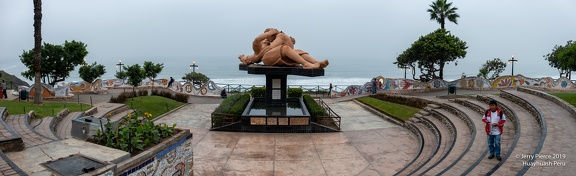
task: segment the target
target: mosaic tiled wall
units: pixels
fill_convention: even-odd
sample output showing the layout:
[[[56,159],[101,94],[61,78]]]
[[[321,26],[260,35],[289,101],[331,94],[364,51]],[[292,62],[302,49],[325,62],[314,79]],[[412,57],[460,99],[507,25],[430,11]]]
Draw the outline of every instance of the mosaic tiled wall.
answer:
[[[515,76],[501,76],[491,81],[486,79],[475,77],[467,77],[452,81],[449,82],[444,80],[436,79],[426,82],[422,82],[409,79],[395,78],[386,78],[382,76],[376,77],[375,85],[377,90],[400,90],[423,89],[429,88],[433,89],[436,88],[440,89],[449,87],[450,85],[454,85],[459,88],[502,88],[524,86],[534,86],[543,88],[558,89],[576,89],[576,84],[565,78],[554,79],[550,77],[538,78],[531,78],[520,75]],[[335,96],[344,96],[349,95],[370,93],[373,86],[373,84],[370,79],[368,82],[363,85],[355,85],[349,86],[340,92],[336,92]]]
[[[163,151],[157,154],[156,156],[151,158],[137,166],[122,173],[117,175],[124,176],[141,176],[154,175],[163,176],[167,175],[174,176],[186,176],[193,175],[193,156],[192,139],[192,135],[182,139],[175,144],[167,148]]]

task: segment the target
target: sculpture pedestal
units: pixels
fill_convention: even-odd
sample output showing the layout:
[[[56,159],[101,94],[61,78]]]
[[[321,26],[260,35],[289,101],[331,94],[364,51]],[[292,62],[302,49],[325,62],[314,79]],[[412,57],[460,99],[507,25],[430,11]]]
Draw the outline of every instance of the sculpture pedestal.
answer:
[[[266,75],[266,92],[265,101],[267,106],[286,106],[287,79],[287,75]]]
[[[311,77],[324,76],[324,69],[304,69],[301,67],[290,67],[268,66],[254,64],[250,65],[239,64],[239,70],[243,70],[248,72],[248,74],[262,74],[266,75],[266,94],[265,98],[266,106],[286,106],[287,97],[287,75],[294,75]]]

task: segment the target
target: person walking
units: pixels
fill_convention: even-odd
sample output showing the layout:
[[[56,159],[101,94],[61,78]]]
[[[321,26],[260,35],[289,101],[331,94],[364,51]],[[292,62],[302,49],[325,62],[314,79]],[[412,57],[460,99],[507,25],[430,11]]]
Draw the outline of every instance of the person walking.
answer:
[[[487,159],[497,158],[497,160],[501,161],[501,135],[503,131],[503,126],[506,121],[506,118],[501,108],[499,108],[496,101],[493,100],[489,102],[490,108],[486,110],[481,120],[485,123],[485,130],[487,134],[488,144],[488,149],[490,154]]]

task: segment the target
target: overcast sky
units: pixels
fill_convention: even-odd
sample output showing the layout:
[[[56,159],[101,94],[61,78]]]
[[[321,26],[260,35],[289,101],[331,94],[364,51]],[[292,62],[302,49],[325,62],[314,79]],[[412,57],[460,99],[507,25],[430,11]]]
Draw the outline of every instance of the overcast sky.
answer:
[[[430,21],[427,11],[432,0],[293,0],[289,1],[259,0],[166,0],[162,1],[136,0],[66,0],[48,1],[44,0],[43,5],[42,37],[44,42],[61,44],[66,40],[78,40],[87,44],[89,53],[86,59],[90,62],[97,61],[107,66],[109,74],[113,75],[114,65],[120,59],[127,64],[142,63],[145,59],[166,63],[166,70],[185,72],[193,60],[205,65],[203,71],[218,73],[218,64],[227,65],[226,69],[237,69],[237,55],[251,53],[251,41],[267,27],[276,27],[297,39],[296,47],[305,50],[318,59],[329,59],[331,63],[326,72],[353,74],[369,72],[375,76],[402,77],[403,73],[392,64],[397,56],[421,36],[429,33],[440,27],[435,21]],[[447,77],[459,76],[463,71],[468,75],[476,75],[481,64],[487,60],[498,57],[507,60],[514,54],[519,61],[514,72],[533,77],[546,75],[557,76],[557,71],[549,67],[542,55],[550,52],[554,45],[564,44],[569,40],[576,40],[576,0],[484,0],[479,1],[456,1],[452,4],[459,8],[458,24],[447,23],[446,28],[467,43],[469,47],[467,56],[456,67],[452,64],[446,68]],[[25,69],[18,57],[22,52],[33,48],[33,5],[31,0],[0,0],[0,69],[17,75]],[[510,75],[510,67],[504,72]]]

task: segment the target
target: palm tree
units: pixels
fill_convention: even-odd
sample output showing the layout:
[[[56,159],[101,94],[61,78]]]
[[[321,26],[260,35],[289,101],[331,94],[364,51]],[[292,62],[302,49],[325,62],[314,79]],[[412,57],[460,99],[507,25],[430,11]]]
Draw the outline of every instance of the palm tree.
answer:
[[[41,31],[42,9],[41,10],[42,4],[41,0],[33,0],[34,8],[34,38],[35,42],[34,51],[34,63],[35,81],[34,104],[42,104],[42,96],[41,98],[42,87],[40,83],[41,73],[41,47],[42,40]]]
[[[448,0],[436,0],[436,2],[434,2],[430,5],[431,9],[426,10],[430,13],[430,20],[435,20],[439,23],[440,23],[442,29],[444,29],[445,24],[445,20],[446,18],[451,22],[458,24],[457,22],[457,18],[461,17],[456,13],[457,7],[451,7],[452,3],[453,2],[447,3],[446,1]]]

